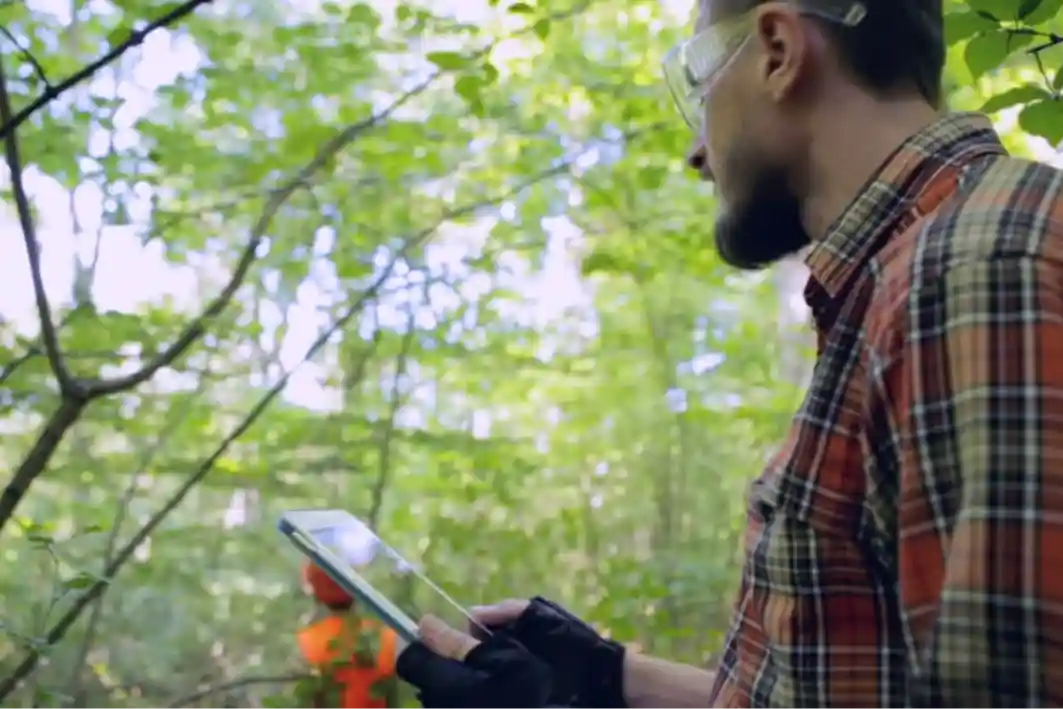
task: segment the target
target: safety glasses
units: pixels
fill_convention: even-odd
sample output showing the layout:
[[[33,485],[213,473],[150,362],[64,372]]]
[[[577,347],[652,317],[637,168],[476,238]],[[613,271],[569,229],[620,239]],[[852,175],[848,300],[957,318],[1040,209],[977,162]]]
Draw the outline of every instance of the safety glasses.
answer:
[[[734,60],[750,37],[757,7],[743,14],[715,23],[672,49],[666,56],[663,63],[663,71],[666,84],[681,115],[692,129],[700,130],[704,114],[704,101],[715,84]],[[858,25],[867,14],[866,5],[856,0],[803,0],[791,3],[798,12],[849,27]]]

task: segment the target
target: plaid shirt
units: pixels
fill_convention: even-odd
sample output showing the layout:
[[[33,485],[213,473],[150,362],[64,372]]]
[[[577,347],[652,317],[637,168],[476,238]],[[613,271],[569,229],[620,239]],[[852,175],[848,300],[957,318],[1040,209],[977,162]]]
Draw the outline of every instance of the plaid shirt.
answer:
[[[1063,706],[1063,173],[1042,164],[1008,157],[985,117],[961,113],[940,120],[903,144],[809,254],[811,277],[805,293],[816,323],[819,347],[812,383],[785,442],[751,490],[743,581],[709,706],[726,707]]]

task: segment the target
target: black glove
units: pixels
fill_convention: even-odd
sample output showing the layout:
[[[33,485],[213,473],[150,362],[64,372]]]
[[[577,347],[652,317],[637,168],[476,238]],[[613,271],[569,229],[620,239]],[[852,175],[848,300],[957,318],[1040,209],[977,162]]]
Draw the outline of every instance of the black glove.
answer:
[[[565,706],[595,708],[627,707],[623,693],[623,669],[625,648],[618,643],[603,638],[588,625],[558,605],[541,597],[535,597],[517,619],[501,628],[492,629],[515,638],[537,657],[549,665],[553,676],[553,690],[551,701]]]
[[[419,690],[418,698],[424,707],[468,708],[477,707],[522,707],[530,709],[551,706],[549,702],[553,687],[550,668],[506,633],[496,633],[469,652],[462,662],[438,655],[419,641],[412,643],[397,658],[396,673]]]

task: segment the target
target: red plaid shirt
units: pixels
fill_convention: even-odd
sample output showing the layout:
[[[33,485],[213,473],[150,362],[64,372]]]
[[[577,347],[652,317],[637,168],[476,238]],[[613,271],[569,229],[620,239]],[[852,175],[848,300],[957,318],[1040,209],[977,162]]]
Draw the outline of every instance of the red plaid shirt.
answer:
[[[810,389],[781,449],[751,490],[742,585],[710,702],[717,707],[1063,706],[1063,173],[1041,164],[1007,156],[987,119],[963,113],[942,119],[904,143],[808,256],[811,277],[806,292],[818,330],[819,352]]]

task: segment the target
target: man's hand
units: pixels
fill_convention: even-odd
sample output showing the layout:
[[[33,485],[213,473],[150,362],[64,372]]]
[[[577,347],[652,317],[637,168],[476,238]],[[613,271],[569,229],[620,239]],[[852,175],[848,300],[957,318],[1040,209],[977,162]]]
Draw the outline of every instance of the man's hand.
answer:
[[[476,606],[469,610],[476,623],[470,623],[470,631],[475,637],[482,638],[486,637],[479,627],[494,628],[502,628],[513,624],[524,612],[529,606],[531,601],[523,599],[508,599],[499,603],[487,606]]]
[[[504,633],[496,633],[482,641],[448,626],[436,618],[428,616],[419,625],[420,641],[410,645],[398,657],[396,670],[400,677],[419,689],[419,698],[424,707],[546,707],[552,693],[553,684],[550,668],[534,656],[518,642]]]
[[[594,630],[559,606],[541,598],[530,600],[507,600],[495,605],[472,609],[475,622],[494,631],[508,634],[549,665],[553,673],[554,694],[551,704],[575,707],[707,707],[715,675],[701,669],[625,652],[622,646],[600,637]],[[480,638],[479,629],[474,625],[472,633]]]
[[[496,635],[501,634],[514,638],[535,656],[547,664],[552,671],[554,691],[550,701],[562,705],[580,707],[626,707],[623,689],[624,648],[620,644],[603,638],[588,625],[558,605],[540,597],[529,600],[510,599],[491,606],[479,607],[472,610],[473,619]],[[485,637],[474,624],[470,630],[478,637]]]

